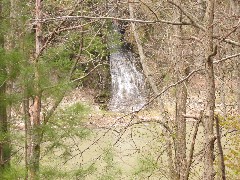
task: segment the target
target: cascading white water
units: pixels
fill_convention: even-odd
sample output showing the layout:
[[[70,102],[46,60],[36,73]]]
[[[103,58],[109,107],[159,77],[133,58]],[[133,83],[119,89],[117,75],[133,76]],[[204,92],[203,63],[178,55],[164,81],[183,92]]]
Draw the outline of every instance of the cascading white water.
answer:
[[[124,112],[129,112],[138,110],[143,107],[146,102],[146,92],[144,78],[143,74],[137,70],[135,63],[135,59],[132,52],[128,50],[121,48],[116,48],[110,55],[110,65],[112,92],[112,96],[109,105],[109,109],[113,111]]]
[[[129,112],[136,111],[142,108],[146,102],[146,90],[145,86],[144,75],[137,69],[136,64],[136,59],[133,55],[132,51],[124,45],[126,45],[124,39],[124,35],[125,31],[120,27],[118,22],[113,21],[112,25],[112,29],[110,30],[111,34],[108,38],[108,44],[110,52],[110,62],[111,84],[111,98],[109,104],[109,110],[113,111],[122,112]]]

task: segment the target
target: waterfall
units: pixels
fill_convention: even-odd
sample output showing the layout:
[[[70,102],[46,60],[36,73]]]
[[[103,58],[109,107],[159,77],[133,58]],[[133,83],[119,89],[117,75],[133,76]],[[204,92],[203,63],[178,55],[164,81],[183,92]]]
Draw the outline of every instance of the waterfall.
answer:
[[[138,110],[143,107],[146,102],[146,90],[145,86],[144,75],[137,69],[136,64],[136,59],[133,54],[130,50],[123,46],[123,44],[116,41],[116,37],[120,37],[120,41],[122,42],[122,39],[119,35],[114,38],[113,37],[110,48],[111,49],[110,54],[110,62],[111,84],[111,98],[109,104],[109,109],[113,111],[122,112],[129,112]],[[114,30],[119,34],[118,31]]]

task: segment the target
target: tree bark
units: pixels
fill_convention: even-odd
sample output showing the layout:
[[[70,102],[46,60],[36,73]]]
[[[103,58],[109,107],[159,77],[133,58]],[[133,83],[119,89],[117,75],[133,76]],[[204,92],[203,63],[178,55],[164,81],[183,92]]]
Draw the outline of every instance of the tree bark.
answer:
[[[37,22],[36,23],[36,32],[35,36],[36,46],[34,65],[35,69],[35,96],[33,99],[33,103],[29,110],[32,130],[31,137],[31,144],[28,144],[31,146],[31,150],[29,164],[29,173],[28,177],[32,180],[39,179],[39,168],[40,154],[41,134],[40,128],[41,122],[40,124],[41,100],[41,92],[39,86],[39,80],[38,61],[38,57],[39,57],[42,46],[42,24],[40,20],[42,19],[42,9],[41,0],[36,0],[35,5],[35,14],[36,12],[35,18]]]
[[[186,171],[186,120],[184,116],[186,114],[187,92],[187,81],[184,82],[176,86],[176,111],[175,124],[176,136],[175,140],[176,142],[175,153],[176,161],[175,159],[175,164],[177,175],[177,179],[183,180],[185,179]],[[187,70],[190,69],[186,66],[188,66],[184,60],[182,56],[182,50],[183,46],[182,39],[183,34],[182,30],[182,26],[174,26],[174,33],[176,37],[174,41],[174,52],[173,56],[175,61],[178,66],[176,68],[177,79],[181,78],[188,75],[188,74]],[[178,19],[181,23],[182,19],[182,13],[177,11],[174,14],[174,19]],[[181,0],[177,0],[176,4],[182,4]]]
[[[238,62],[238,67],[237,68],[238,72],[237,77],[238,75],[238,81],[237,84],[238,82],[237,86],[237,90],[238,88],[237,93],[237,97],[238,111],[238,115],[240,115],[240,62]]]
[[[214,122],[215,99],[215,82],[214,77],[213,60],[213,56],[217,55],[217,50],[216,46],[214,49],[213,40],[213,30],[214,12],[215,0],[208,0],[206,15],[206,28],[207,26],[206,37],[205,63],[206,73],[205,77],[206,79],[206,84],[207,102],[205,112],[206,110],[206,117],[203,122],[204,126],[205,140],[204,164],[204,177],[202,177],[206,180],[213,180],[215,175],[214,166],[213,168],[214,156],[214,140],[215,140],[213,128]]]
[[[238,77],[237,80],[237,111],[240,116],[240,63],[238,60],[237,67],[237,72],[238,70],[237,77]],[[230,0],[231,14],[234,16],[238,16],[240,12],[240,4],[238,0]],[[237,32],[237,38],[239,42],[240,40],[240,31],[238,27]],[[236,47],[236,51],[239,52],[239,47]]]

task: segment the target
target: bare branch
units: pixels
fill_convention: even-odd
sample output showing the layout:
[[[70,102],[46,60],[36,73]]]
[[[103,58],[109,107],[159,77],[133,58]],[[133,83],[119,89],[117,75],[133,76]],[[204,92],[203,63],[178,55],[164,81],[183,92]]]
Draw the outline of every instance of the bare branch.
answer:
[[[199,120],[199,117],[193,115],[189,115],[183,114],[184,119],[185,118],[189,118],[197,120]]]
[[[138,33],[137,30],[135,23],[131,22],[131,26],[132,30],[137,46],[138,52],[140,59],[141,64],[143,69],[144,74],[146,77],[146,78],[150,84],[150,85],[152,89],[155,94],[155,95],[159,94],[159,91],[152,77],[152,74],[148,68],[147,63],[146,65],[146,60],[144,52],[143,47],[141,44],[141,41]],[[129,9],[130,17],[133,18],[134,18],[134,7],[129,2]],[[160,108],[163,112],[164,108],[164,106],[160,98],[157,98],[158,102],[158,105],[162,108]]]
[[[225,61],[236,57],[240,56],[240,53],[232,55],[231,55],[221,59],[213,62],[215,64],[217,64]],[[236,58],[236,60],[237,60],[237,59]]]
[[[189,154],[189,158],[187,164],[186,172],[185,176],[185,180],[188,180],[190,172],[190,168],[192,163],[193,155],[195,144],[197,134],[199,125],[201,121],[202,118],[200,117],[198,117],[198,119],[195,125],[195,127],[194,131],[191,145]]]
[[[143,23],[147,24],[162,23],[174,25],[191,25],[191,23],[185,22],[175,22],[164,20],[158,20],[150,21],[138,19],[122,18],[107,16],[61,16],[53,18],[37,19],[31,19],[35,21],[40,21],[44,22],[49,21],[54,21],[58,20],[63,21],[84,19],[88,19],[103,20],[115,20],[129,22]]]
[[[151,11],[153,15],[154,13],[154,15],[158,21],[159,19],[157,15],[146,3],[141,0],[139,0],[142,4],[148,8],[150,12]],[[130,6],[130,3],[129,4]]]
[[[136,111],[137,112],[141,110],[147,106],[151,103],[157,98],[159,97],[163,94],[170,89],[187,80],[193,75],[198,72],[204,70],[203,68],[199,68],[199,69],[194,70],[186,76],[180,80],[170,85],[164,89],[158,94],[149,100],[140,110]]]
[[[37,57],[35,58],[38,58],[42,53],[45,49],[51,42],[55,36],[55,35],[59,33],[58,31],[65,22],[65,20],[61,21],[53,31],[47,38],[47,39],[44,44],[40,50],[40,51]],[[68,15],[71,16],[76,10],[79,5],[80,3],[81,5],[82,0],[78,2],[73,9]],[[36,24],[38,21],[41,21],[44,19],[40,19],[37,21],[38,20],[35,20]]]
[[[174,2],[170,0],[168,0],[169,3],[175,6],[180,10],[181,10],[184,15],[191,21],[191,25],[193,25],[195,27],[200,29],[205,32],[206,30],[206,29],[203,25],[202,26],[199,22],[196,17],[192,16],[191,13],[188,12],[179,5]],[[219,43],[223,42],[237,46],[240,46],[240,42],[237,42],[230,39],[225,39],[228,37],[234,32],[236,31],[236,30],[239,26],[239,21],[237,25],[232,28],[234,29],[230,31],[227,35],[222,38],[223,37],[214,36],[215,39],[219,39],[220,41]]]
[[[99,64],[97,65],[90,71],[85,75],[83,76],[70,81],[69,83],[73,83],[81,80],[85,78],[91,74],[95,69],[104,64]]]
[[[223,41],[226,43],[231,44],[237,46],[239,46],[240,48],[240,42],[237,42],[230,39],[224,39]],[[215,37],[214,36],[214,38],[215,38]]]
[[[181,7],[181,6],[176,3],[172,1],[168,0],[169,3],[177,7],[187,18],[191,21],[192,25],[204,31],[206,31],[206,28],[198,22],[197,18],[193,16],[188,12]]]
[[[222,40],[218,42],[220,43],[225,40],[233,33],[239,28],[240,22],[240,18],[237,24],[237,25],[234,26],[231,31],[226,34],[222,39]]]

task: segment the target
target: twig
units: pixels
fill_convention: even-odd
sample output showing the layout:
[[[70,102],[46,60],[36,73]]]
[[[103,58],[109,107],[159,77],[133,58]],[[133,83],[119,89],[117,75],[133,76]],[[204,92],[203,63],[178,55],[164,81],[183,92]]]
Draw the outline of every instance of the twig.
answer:
[[[112,124],[106,132],[105,132],[101,135],[95,140],[86,148],[79,153],[76,154],[71,157],[64,162],[65,165],[69,160],[70,160],[79,155],[81,155],[85,152],[91,148],[89,147],[91,147],[96,144],[96,143],[100,141],[100,139],[106,136],[108,132],[110,132],[115,125],[122,119],[126,117],[135,113],[136,112],[132,112],[125,114],[122,116],[116,119],[116,122]]]
[[[183,9],[183,7],[182,7],[178,4],[170,0],[168,0],[169,3],[177,7],[191,22],[191,24],[197,28],[198,28],[205,32],[206,30],[206,28],[198,22],[197,18],[191,15],[192,14]],[[216,39],[220,39],[219,43],[223,42],[231,44],[236,46],[240,46],[240,43],[229,39],[225,39],[232,34],[234,32],[235,32],[239,25],[239,23],[235,26],[234,26],[232,31],[227,34],[227,35],[222,38],[216,37],[218,36],[212,36]]]
[[[237,42],[230,39],[224,39],[224,42],[237,46],[239,46],[240,48],[240,42]],[[218,39],[217,37],[216,39]],[[215,38],[215,37],[214,36],[214,38]]]
[[[68,83],[73,83],[77,81],[79,81],[85,78],[91,74],[95,69],[104,64],[99,64],[97,65],[90,71],[85,75],[79,78],[77,78],[73,80],[72,80]]]
[[[216,64],[226,61],[226,60],[240,56],[240,53],[232,55],[231,55],[221,59],[213,62],[215,64]],[[238,60],[240,59],[235,59]]]
[[[219,44],[223,41],[233,33],[239,28],[240,22],[240,18],[236,26],[234,26],[232,30],[225,35],[222,39],[223,40],[221,40],[218,42]]]
[[[151,11],[154,15],[157,20],[159,20],[159,18],[157,14],[144,2],[141,0],[139,0],[141,3],[149,9],[149,11]],[[129,4],[130,6],[130,3]]]
[[[178,4],[172,1],[168,0],[169,3],[175,6],[192,22],[192,25],[204,31],[206,31],[206,28],[199,23],[196,17],[192,16],[190,13],[185,10]]]
[[[199,120],[199,117],[191,115],[187,115],[183,114],[183,117],[186,118],[191,118],[197,120]]]
[[[140,121],[128,124],[128,126],[139,125],[137,124],[148,123],[156,123],[162,125],[170,134],[174,134],[173,133],[171,129],[167,124],[167,123],[161,121],[153,120],[155,119],[151,119],[149,120],[140,120]]]
[[[164,89],[158,94],[151,99],[145,104],[144,105],[140,110],[136,111],[137,112],[138,112],[147,106],[151,103],[157,98],[161,96],[163,94],[170,89],[187,80],[194,74],[205,69],[201,68],[200,68],[195,70],[194,70],[185,77],[178,81],[170,85]]]
[[[62,21],[61,21],[53,31],[47,38],[47,39],[44,44],[40,50],[40,51],[37,57],[35,58],[39,58],[39,57],[46,48],[51,42],[55,36],[55,35],[59,33],[58,31],[60,28],[65,22],[65,20],[64,20]],[[70,13],[68,14],[69,16],[73,14],[77,8],[78,6],[82,1],[82,0],[78,2]],[[38,21],[42,21],[42,19],[40,19],[37,21],[36,19],[35,22],[36,24]]]

